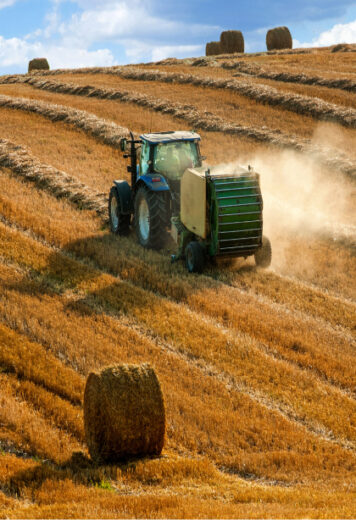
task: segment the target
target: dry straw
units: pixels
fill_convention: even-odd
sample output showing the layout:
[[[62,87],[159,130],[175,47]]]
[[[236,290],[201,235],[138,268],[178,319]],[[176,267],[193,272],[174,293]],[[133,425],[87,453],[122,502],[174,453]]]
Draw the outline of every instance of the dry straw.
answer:
[[[337,169],[354,178],[356,170],[356,163],[339,150],[313,145],[310,140],[294,136],[283,135],[280,131],[258,127],[244,126],[231,123],[214,114],[207,114],[190,105],[177,103],[141,94],[113,89],[108,89],[45,81],[38,81],[33,77],[13,76],[4,78],[0,83],[28,83],[37,88],[50,91],[95,97],[102,99],[118,99],[122,102],[134,103],[140,106],[148,107],[152,110],[172,115],[204,130],[244,136],[262,142],[267,142],[275,146],[293,149],[305,154],[312,154],[314,159],[333,169]],[[160,73],[156,71],[131,71],[127,70],[123,77],[135,79],[166,81],[172,83],[187,83],[214,88],[227,88],[241,93],[253,99],[274,105],[280,104],[285,109],[333,120],[352,127],[356,127],[356,111],[352,109],[342,109],[320,100],[287,93],[282,94],[269,87],[259,87],[230,80],[217,80],[189,75]],[[121,137],[128,135],[128,129],[102,119],[83,111],[39,101],[0,95],[0,106],[37,113],[53,121],[63,121],[78,128],[83,129],[86,133],[107,144],[116,147]]]
[[[290,32],[288,28],[284,26],[278,27],[268,30],[266,37],[266,43],[268,51],[273,50],[288,49],[292,49],[292,37]]]
[[[87,380],[84,396],[84,422],[86,439],[91,457],[98,462],[109,462],[122,460],[131,457],[150,455],[159,455],[163,448],[165,433],[165,410],[163,397],[158,379],[153,369],[147,364],[141,365],[119,365],[106,368],[99,373],[91,372]]]
[[[28,72],[30,72],[34,70],[48,70],[50,69],[49,64],[46,58],[35,58],[30,61],[28,67]]]
[[[244,53],[244,40],[242,32],[234,30],[230,30],[228,31],[222,31],[220,38],[220,42],[221,52],[229,54],[234,53]]]
[[[220,42],[216,41],[211,41],[213,42],[208,42],[206,45],[206,56],[210,56],[217,55],[221,54],[221,49]]]
[[[10,168],[13,172],[29,181],[35,182],[37,186],[59,198],[63,197],[81,208],[95,210],[97,214],[107,220],[107,200],[105,196],[92,190],[75,178],[62,171],[56,169],[49,165],[41,163],[40,161],[24,148],[7,140],[0,138],[0,167]]]

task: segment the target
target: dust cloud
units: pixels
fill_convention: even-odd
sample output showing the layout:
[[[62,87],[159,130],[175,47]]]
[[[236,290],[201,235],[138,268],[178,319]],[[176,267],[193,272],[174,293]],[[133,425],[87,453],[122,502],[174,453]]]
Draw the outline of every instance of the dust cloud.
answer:
[[[303,241],[320,238],[337,243],[342,242],[356,246],[356,217],[355,213],[356,187],[354,183],[339,172],[333,172],[322,167],[312,158],[287,150],[279,151],[263,152],[244,158],[243,163],[239,162],[218,165],[213,168],[213,172],[230,173],[238,171],[240,166],[251,165],[255,171],[260,174],[261,189],[264,203],[264,234],[269,237],[272,243],[272,248],[278,255],[279,259],[274,255],[273,267],[283,264],[283,251],[297,238]],[[326,135],[321,128],[315,136],[315,140],[329,146],[333,138],[330,134]],[[337,141],[341,136],[333,136]],[[302,250],[299,255],[304,255]]]

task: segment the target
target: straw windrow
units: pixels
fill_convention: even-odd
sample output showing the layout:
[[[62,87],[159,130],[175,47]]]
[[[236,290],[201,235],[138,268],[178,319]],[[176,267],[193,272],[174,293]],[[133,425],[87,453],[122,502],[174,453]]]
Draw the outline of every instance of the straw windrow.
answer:
[[[14,78],[12,82],[28,83],[35,88],[52,92],[114,100],[131,103],[184,120],[195,127],[208,131],[216,131],[228,134],[246,137],[259,142],[265,142],[277,147],[291,149],[311,156],[317,161],[332,169],[336,169],[352,177],[356,174],[356,164],[338,150],[327,147],[314,145],[310,140],[284,134],[264,127],[258,128],[231,123],[207,111],[200,111],[195,106],[168,101],[143,94],[114,89],[97,88],[89,85],[79,85],[39,80],[35,78],[18,76]],[[121,137],[128,135],[128,129],[99,118],[82,110],[78,110],[39,101],[0,95],[0,106],[38,113],[54,121],[60,120],[82,129],[106,144],[117,147]]]

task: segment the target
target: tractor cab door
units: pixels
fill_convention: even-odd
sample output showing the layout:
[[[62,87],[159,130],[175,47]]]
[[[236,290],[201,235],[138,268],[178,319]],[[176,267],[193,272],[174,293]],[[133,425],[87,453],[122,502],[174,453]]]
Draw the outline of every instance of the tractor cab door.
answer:
[[[145,175],[150,172],[150,145],[147,141],[143,141],[142,144],[141,149],[141,153],[139,165],[139,174],[140,176]]]

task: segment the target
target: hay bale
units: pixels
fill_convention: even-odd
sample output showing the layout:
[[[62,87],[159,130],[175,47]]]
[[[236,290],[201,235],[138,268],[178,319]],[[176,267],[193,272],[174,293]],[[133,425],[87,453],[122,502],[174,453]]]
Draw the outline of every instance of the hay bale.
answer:
[[[93,372],[89,374],[86,384],[84,396],[84,424],[86,440],[91,458],[98,462],[109,462],[123,460],[129,457],[149,455],[159,455],[163,448],[165,432],[165,409],[160,384],[154,371],[148,364],[138,365],[119,365],[103,369],[100,373]]]
[[[290,32],[288,28],[284,26],[280,27],[276,27],[267,31],[266,38],[267,51],[273,50],[288,49],[292,49],[293,44],[292,41],[292,37]]]
[[[233,30],[228,30],[221,33],[220,39],[220,43],[221,53],[225,54],[238,53],[244,53],[244,40],[243,35],[241,31]]]
[[[221,51],[220,42],[216,41],[213,41],[206,44],[206,56],[211,56],[221,54]]]
[[[46,58],[35,58],[30,61],[28,67],[28,72],[30,72],[33,70],[48,70],[50,69],[49,64]]]

